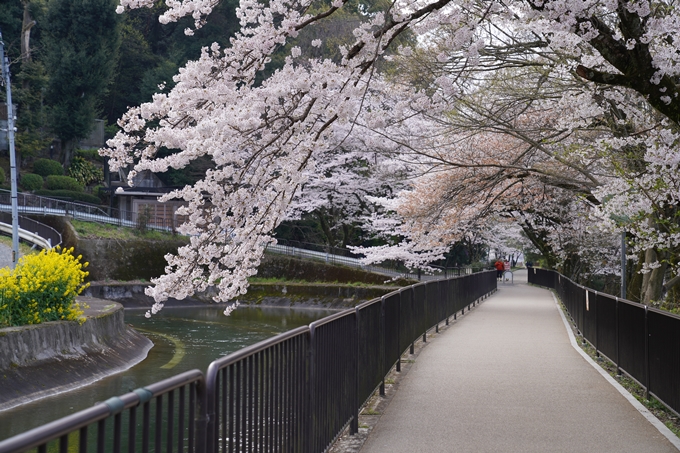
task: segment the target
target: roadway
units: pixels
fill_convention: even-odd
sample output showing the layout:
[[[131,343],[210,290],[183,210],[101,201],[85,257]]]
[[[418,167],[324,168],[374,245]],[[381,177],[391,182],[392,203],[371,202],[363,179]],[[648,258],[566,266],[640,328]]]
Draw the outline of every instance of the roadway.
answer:
[[[499,283],[499,291],[439,335],[435,335],[416,357],[408,372],[400,380],[398,390],[366,438],[360,453],[467,452],[678,452],[680,440],[655,418],[649,419],[630,400],[615,387],[619,384],[604,376],[601,369],[579,351],[550,292],[526,284],[526,271],[515,273],[515,284]]]

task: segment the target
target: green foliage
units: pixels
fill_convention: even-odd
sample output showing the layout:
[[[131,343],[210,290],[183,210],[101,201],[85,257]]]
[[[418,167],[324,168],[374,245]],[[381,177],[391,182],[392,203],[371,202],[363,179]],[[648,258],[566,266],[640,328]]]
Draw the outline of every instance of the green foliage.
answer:
[[[141,238],[152,240],[157,240],[166,242],[171,241],[176,241],[186,243],[188,242],[188,238],[154,230],[149,230],[143,235],[139,234],[139,231],[133,228],[122,227],[117,225],[80,221],[73,219],[70,222],[81,238],[103,238],[108,239],[131,240]]]
[[[52,139],[45,131],[47,119],[46,110],[44,104],[44,91],[49,81],[43,64],[39,61],[26,61],[21,64],[21,68],[16,77],[16,83],[12,84],[16,94],[16,103],[20,106],[17,118],[16,150],[25,157],[31,157],[39,155],[40,151],[49,146]]]
[[[52,140],[50,137],[43,137],[39,132],[35,132],[28,129],[23,132],[18,132],[15,136],[15,144],[17,152],[24,158],[36,156],[50,144]]]
[[[67,174],[84,186],[85,186],[91,183],[98,183],[102,182],[104,178],[102,169],[96,166],[82,157],[77,156],[73,158],[70,166],[69,166]]]
[[[65,176],[49,175],[46,180],[46,186],[48,190],[65,190],[77,192],[82,192],[84,189],[84,185],[75,179],[69,176]]]
[[[9,55],[10,61],[20,58],[20,35],[22,27],[22,18],[23,10],[21,2],[15,1],[5,1],[0,1],[0,30],[2,33],[6,51]],[[4,93],[4,86],[2,89]]]
[[[81,202],[99,205],[101,203],[101,199],[94,195],[82,192],[73,191],[65,190],[39,190],[35,192],[36,195],[54,198],[64,199],[70,201]]]
[[[83,283],[88,274],[83,268],[89,263],[80,264],[81,256],[76,257],[72,255],[73,249],[56,249],[44,250],[38,254],[25,256],[20,259],[15,269],[4,268],[0,269],[0,327],[36,324],[49,321],[62,320],[84,321],[83,312],[78,304],[74,304],[75,299],[88,285]]]
[[[177,23],[160,24],[157,19],[164,7],[158,3],[152,7],[126,11],[122,18],[119,60],[109,92],[103,104],[106,117],[109,124],[114,124],[121,115],[127,111],[127,107],[150,101],[153,94],[160,91],[157,85],[165,83],[165,92],[174,86],[173,77],[188,60],[195,60],[200,56],[201,48],[216,42],[226,48],[229,44],[229,39],[240,26],[234,10],[238,5],[238,0],[226,0],[217,3],[210,16],[210,20],[191,37],[184,35],[184,29],[193,26],[193,19],[189,17],[181,19]]]
[[[1,166],[0,169],[0,185],[4,184],[6,181],[6,177],[4,169]]]
[[[35,191],[41,189],[44,183],[43,177],[37,174],[30,173],[22,176],[20,184],[23,189],[29,191]]]
[[[152,53],[149,45],[140,28],[134,26],[133,22],[127,17],[121,28],[121,43],[119,61],[108,95],[104,101],[105,114],[109,123],[113,123],[127,111],[128,106],[138,105],[147,99],[143,98],[140,92],[140,87],[145,73],[158,64],[159,57]]]
[[[107,196],[108,195],[106,191],[105,192],[106,187],[102,185],[97,185],[92,188],[92,194],[102,200],[105,200]]]
[[[45,67],[50,77],[46,92],[45,99],[50,108],[50,120],[51,128],[64,143],[86,137],[91,130],[96,113],[114,72],[120,43],[119,18],[115,11],[115,0],[51,0],[48,4],[47,16],[44,25],[47,39],[42,39],[45,50]]]
[[[75,156],[80,157],[86,160],[93,161],[99,161],[103,162],[104,158],[100,155],[98,149],[79,149],[75,151]]]
[[[43,177],[46,178],[51,175],[64,175],[64,170],[62,165],[58,162],[54,160],[50,159],[40,158],[35,161],[33,165],[33,169],[34,173]]]
[[[105,127],[105,140],[108,140],[114,137],[115,135],[120,129],[117,125],[118,124],[106,124]],[[105,160],[102,156],[99,157],[102,161]]]

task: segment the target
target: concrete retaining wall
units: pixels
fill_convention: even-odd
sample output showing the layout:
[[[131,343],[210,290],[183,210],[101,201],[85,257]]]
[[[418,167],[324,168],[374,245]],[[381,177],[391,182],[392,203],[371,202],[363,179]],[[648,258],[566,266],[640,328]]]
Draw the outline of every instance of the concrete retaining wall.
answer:
[[[277,283],[265,284],[259,283],[250,285],[247,294],[238,298],[241,304],[248,305],[286,307],[311,307],[337,309],[352,307],[362,302],[379,297],[399,288],[388,286],[373,286],[367,287],[328,283],[316,284],[297,283],[291,284],[283,284]],[[147,308],[153,306],[153,299],[144,294],[144,289],[149,285],[129,283],[121,283],[111,284],[95,283],[85,290],[88,296],[104,299],[113,300],[120,303],[127,308]],[[213,303],[210,292],[182,300],[170,299],[164,304],[167,306],[187,306],[204,305]]]
[[[76,322],[61,321],[29,326],[5,328],[0,330],[0,411],[37,399],[82,386],[127,369],[143,360],[153,345],[147,338],[125,325],[122,305],[114,302],[85,297],[78,300],[89,305],[85,312],[87,320],[81,325]]]

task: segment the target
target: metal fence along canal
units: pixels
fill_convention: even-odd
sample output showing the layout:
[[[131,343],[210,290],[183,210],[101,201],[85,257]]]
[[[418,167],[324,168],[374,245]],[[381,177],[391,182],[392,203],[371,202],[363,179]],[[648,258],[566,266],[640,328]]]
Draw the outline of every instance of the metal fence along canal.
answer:
[[[529,270],[528,279],[529,283],[555,289],[558,295],[583,338],[594,347],[599,355],[603,355],[617,366],[617,374],[624,373],[634,380],[645,389],[646,397],[652,395],[678,415],[680,411],[680,316],[593,290],[577,284],[557,272],[535,268]]]
[[[401,355],[421,336],[426,340],[427,330],[445,323],[497,289],[496,271],[487,271],[446,280],[437,280],[410,286],[250,346],[211,363],[205,375],[199,370],[189,371],[104,402],[61,419],[0,442],[0,453],[16,453],[36,448],[38,453],[66,452],[157,453],[297,452],[313,453],[325,451],[348,426],[353,434],[358,431],[358,415],[361,407],[378,388],[383,395],[386,376],[394,365],[399,372]]]

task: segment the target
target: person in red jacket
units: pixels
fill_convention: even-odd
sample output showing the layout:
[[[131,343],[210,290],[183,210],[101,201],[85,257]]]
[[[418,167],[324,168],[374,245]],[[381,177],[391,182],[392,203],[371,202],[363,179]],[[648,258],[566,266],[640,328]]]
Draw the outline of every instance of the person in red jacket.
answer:
[[[502,279],[505,267],[504,262],[500,259],[498,259],[494,264],[494,266],[497,271],[497,279]]]

